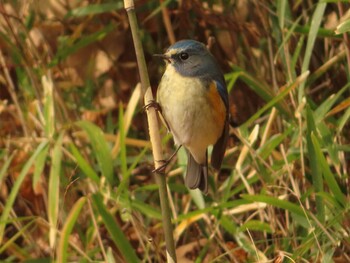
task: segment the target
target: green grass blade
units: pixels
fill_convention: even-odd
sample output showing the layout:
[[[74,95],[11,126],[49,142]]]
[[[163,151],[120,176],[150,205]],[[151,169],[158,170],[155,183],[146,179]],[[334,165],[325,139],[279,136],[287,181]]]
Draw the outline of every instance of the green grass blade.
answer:
[[[19,189],[29,170],[32,166],[38,155],[46,146],[48,143],[48,141],[43,141],[37,148],[33,154],[25,164],[16,180],[13,185],[11,191],[11,192],[6,201],[6,203],[2,211],[0,218],[0,245],[2,242],[3,237],[5,226],[6,228],[6,222],[8,218],[13,205],[17,196]]]
[[[306,141],[311,171],[312,181],[316,193],[323,191],[323,180],[318,158],[317,157],[314,146],[312,142],[312,136],[316,131],[316,127],[314,119],[313,114],[309,106],[307,104],[306,111],[307,128]],[[318,215],[318,219],[322,222],[324,221],[325,212],[322,198],[320,196],[316,196],[316,206]]]
[[[274,149],[281,144],[283,140],[287,138],[287,136],[291,134],[291,132],[295,129],[292,125],[287,129],[285,130],[283,134],[276,134],[272,136],[267,140],[265,144],[260,147],[257,151],[257,152],[262,159],[265,159],[269,157]]]
[[[106,255],[107,256],[106,261],[108,263],[116,263],[113,253],[113,251],[111,247],[108,247],[108,249]]]
[[[132,209],[137,210],[147,216],[147,217],[156,219],[161,220],[162,218],[161,212],[152,206],[139,200],[135,199],[131,201],[131,205],[130,203]],[[123,198],[125,198],[124,195]]]
[[[225,75],[225,80],[228,81],[227,88],[229,94],[233,88],[235,85],[235,84],[241,73],[239,70],[238,72],[236,72],[230,73]]]
[[[80,153],[77,147],[72,143],[70,145],[70,151],[71,153],[75,158],[76,163],[86,176],[92,180],[97,183],[100,181],[98,176],[91,166],[90,165],[84,158]]]
[[[348,122],[350,118],[350,106],[345,112],[342,117],[341,116],[338,122],[337,131],[338,134],[340,134],[345,126]]]
[[[244,127],[244,129],[248,127],[265,112],[271,108],[275,106],[276,107],[278,107],[277,103],[281,100],[286,96],[301,83],[305,83],[304,82],[308,74],[308,72],[304,73],[304,74],[297,78],[295,82],[287,87],[273,98],[265,105],[260,109],[242,125],[242,130]]]
[[[7,240],[5,241],[7,242],[2,243],[0,247],[0,255],[1,255],[5,252],[7,248],[14,245],[18,239],[25,235],[24,233],[29,229],[31,229],[28,227],[32,227],[32,229],[35,222],[35,218],[28,223],[22,227],[21,228],[21,229]]]
[[[242,69],[237,66],[233,66],[233,71],[235,71],[231,74],[238,74],[239,72],[239,79],[240,79],[244,82],[258,95],[264,100],[266,101],[270,101],[273,97],[273,95],[270,89],[260,81],[257,80],[252,76]]]
[[[314,113],[315,119],[315,123],[317,124],[322,121],[333,106],[344,92],[349,90],[350,84],[349,82],[347,85],[346,85],[335,94],[330,96],[316,109]]]
[[[326,147],[328,153],[330,158],[334,165],[338,165],[340,163],[339,156],[339,151],[337,148],[337,144],[334,143],[334,134],[330,126],[323,122],[322,122],[317,125],[317,129],[319,137],[317,138],[322,138],[321,143],[323,147]]]
[[[307,81],[306,85],[308,86],[312,86],[313,85],[315,81],[319,79],[330,71],[332,67],[337,67],[341,61],[345,59],[346,58],[346,54],[345,50],[341,50],[338,52],[332,57],[327,61],[326,60],[322,66],[321,66],[311,74]]]
[[[50,175],[48,185],[48,209],[47,207],[48,214],[48,218],[50,225],[49,237],[50,247],[53,248],[56,244],[57,224],[58,220],[59,206],[60,198],[59,200],[60,178],[61,169],[62,151],[62,145],[64,133],[62,132],[58,137],[54,147],[51,155],[52,163],[50,171]]]
[[[281,1],[277,1],[277,15],[279,22],[279,26],[282,31],[284,28],[285,17],[286,7],[287,1],[285,0],[279,0]]]
[[[37,13],[32,10],[28,15],[26,19],[24,24],[27,30],[30,31],[33,27],[35,24],[36,17]]]
[[[323,154],[319,143],[317,137],[313,134],[312,133],[311,137],[317,159],[319,161],[319,165],[321,166],[324,178],[328,185],[330,190],[334,195],[337,201],[345,207],[346,202],[346,198],[342,192],[336,180],[335,179],[333,174],[328,164],[326,159]]]
[[[264,222],[263,222],[256,220],[251,220],[247,222],[240,226],[238,230],[241,231],[251,230],[256,231],[263,231],[267,233],[271,233],[273,232],[270,225]]]
[[[12,154],[3,164],[0,170],[0,182],[1,184],[3,180],[8,171],[8,169],[15,154],[16,153],[12,153]]]
[[[57,52],[55,56],[52,60],[50,64],[50,66],[54,66],[56,65],[61,61],[65,59],[70,55],[75,53],[85,47],[93,43],[101,40],[104,38],[111,32],[116,28],[113,24],[108,24],[110,25],[105,26],[100,30],[89,35],[82,37],[78,40],[73,39],[68,37],[62,38],[60,42],[59,43],[59,47]]]
[[[294,32],[297,25],[300,21],[302,18],[302,16],[300,16],[292,25],[288,30],[286,35],[283,38],[283,40],[279,46],[279,48],[277,52],[276,51],[275,60],[274,58],[275,62],[279,53],[280,53],[291,38],[292,37]],[[289,79],[290,83],[295,77],[295,71],[293,70],[292,75],[293,73],[293,75],[292,79]],[[291,67],[291,69],[294,69],[294,68],[295,67]],[[281,30],[283,30],[282,28]],[[284,60],[285,62],[285,59]]]
[[[301,36],[298,41],[292,57],[291,62],[290,68],[293,69],[297,68],[298,66],[298,62],[300,58],[300,54],[304,46],[305,36]],[[293,70],[294,75],[295,74],[295,70]]]
[[[234,234],[235,234],[238,228],[237,224],[229,217],[225,215],[222,215],[220,219],[220,226],[224,228],[227,232],[233,235]]]
[[[169,4],[170,2],[171,4],[172,0],[164,0],[166,1],[161,1],[159,5],[158,3],[155,8],[152,11],[142,22],[144,24],[152,18],[154,18],[157,14],[161,12],[162,8],[166,8]]]
[[[135,252],[133,248],[118,225],[115,221],[113,217],[108,211],[103,203],[101,195],[96,194],[92,196],[93,203],[102,219],[104,224],[106,227],[111,237],[115,244],[118,248],[120,252],[128,263],[132,263],[140,261]]]
[[[136,167],[142,160],[147,152],[148,152],[150,148],[149,147],[145,147],[134,159],[132,163],[129,167],[128,172],[127,172],[129,176],[130,176],[132,172]]]
[[[308,34],[308,38],[303,62],[301,72],[303,73],[308,71],[311,58],[314,47],[314,45],[322,19],[323,19],[324,12],[327,5],[327,3],[321,3],[321,1],[319,1],[313,14],[311,21],[310,29]],[[300,87],[299,88],[298,99],[300,105],[305,94],[305,83],[301,83]]]
[[[41,151],[37,157],[35,164],[35,168],[33,176],[33,188],[34,190],[41,176],[46,162],[49,149],[49,145],[45,145],[47,146]]]
[[[86,131],[88,136],[93,150],[93,154],[94,154],[97,160],[98,164],[103,176],[106,178],[111,185],[115,185],[116,181],[116,178],[114,178],[113,167],[113,162],[110,149],[104,137],[102,130],[97,126],[87,121],[80,121],[75,124]]]
[[[132,174],[132,172],[139,163],[149,149],[148,147],[145,147],[139,155],[137,155],[133,162],[125,174],[119,184],[116,192],[116,196],[119,196],[120,193],[124,191],[124,192],[128,192],[129,179]],[[121,143],[121,147],[123,147],[122,145]],[[157,189],[158,189],[157,185],[156,188]],[[138,190],[140,189],[139,187]],[[121,150],[120,152],[122,152]],[[121,140],[122,142],[122,139]]]
[[[338,25],[335,31],[336,34],[341,34],[346,33],[350,31],[350,19],[348,19],[344,21]]]
[[[57,254],[58,258],[57,258],[59,263],[63,262],[67,262],[68,254],[69,237],[72,231],[81,210],[86,202],[86,197],[81,197],[74,205],[65,221],[63,228],[61,232],[61,237],[58,245]]]
[[[342,37],[334,34],[334,30],[330,29],[321,28],[320,26],[317,31],[316,33],[317,37],[326,38],[330,38],[339,39]],[[295,32],[298,33],[306,35],[309,35],[311,28],[311,26],[302,26],[298,25],[295,29]]]
[[[124,128],[124,113],[122,103],[120,103],[119,108],[119,128],[120,140],[120,144],[119,159],[121,164],[121,168],[122,176],[124,182],[123,186],[126,188],[127,188],[129,184],[129,179],[128,181],[129,175],[128,177],[127,157],[126,147],[125,138],[126,136]]]

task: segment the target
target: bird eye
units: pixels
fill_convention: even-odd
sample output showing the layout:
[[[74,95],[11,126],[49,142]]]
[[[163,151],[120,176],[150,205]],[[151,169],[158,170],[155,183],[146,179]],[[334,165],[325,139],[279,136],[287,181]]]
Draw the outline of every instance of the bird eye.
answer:
[[[183,60],[187,60],[189,57],[188,53],[182,52],[184,53],[180,53],[180,58]]]

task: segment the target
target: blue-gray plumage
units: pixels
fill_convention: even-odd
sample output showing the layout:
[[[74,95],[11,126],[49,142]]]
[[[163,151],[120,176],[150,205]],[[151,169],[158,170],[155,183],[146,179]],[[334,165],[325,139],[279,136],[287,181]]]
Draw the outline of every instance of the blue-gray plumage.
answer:
[[[208,174],[207,149],[209,145],[214,145],[212,153],[211,162],[212,166],[216,169],[220,169],[225,152],[229,129],[228,126],[228,115],[229,104],[228,95],[224,78],[215,59],[205,46],[201,43],[193,40],[182,40],[169,47],[165,54],[160,55],[166,62],[166,69],[159,86],[157,93],[157,100],[160,106],[164,118],[174,138],[175,144],[184,146],[188,152],[188,160],[185,184],[192,189],[199,188],[206,194],[208,190],[208,185],[207,178]]]

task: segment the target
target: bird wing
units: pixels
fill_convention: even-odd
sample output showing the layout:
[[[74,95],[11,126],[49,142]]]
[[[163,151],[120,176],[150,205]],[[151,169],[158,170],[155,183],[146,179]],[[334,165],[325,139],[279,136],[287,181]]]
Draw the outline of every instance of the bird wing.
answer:
[[[226,114],[223,131],[222,134],[218,140],[213,147],[213,149],[211,157],[211,163],[213,167],[217,170],[219,170],[221,166],[226,148],[227,143],[229,135],[229,99],[227,89],[225,84],[220,81],[214,81],[219,94],[225,105],[226,109]]]

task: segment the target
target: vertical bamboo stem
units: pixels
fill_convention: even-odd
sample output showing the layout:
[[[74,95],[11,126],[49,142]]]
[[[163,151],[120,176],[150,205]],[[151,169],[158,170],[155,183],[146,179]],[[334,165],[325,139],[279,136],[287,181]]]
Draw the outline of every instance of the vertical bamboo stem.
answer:
[[[142,94],[144,94],[144,102],[147,104],[154,100],[151,89],[145,60],[142,46],[139,35],[139,31],[134,6],[133,0],[124,0],[124,7],[127,12],[131,30],[136,54],[140,77],[141,78]],[[167,262],[171,263],[176,262],[176,257],[174,240],[173,235],[173,228],[171,222],[171,214],[168,199],[166,180],[165,176],[157,171],[154,176],[159,187],[159,192],[162,215],[166,246]],[[160,164],[158,161],[163,159],[161,145],[161,138],[159,132],[159,127],[156,110],[152,107],[147,108],[147,116],[149,128],[149,133],[152,146],[153,155],[155,162],[155,168],[159,168]]]

